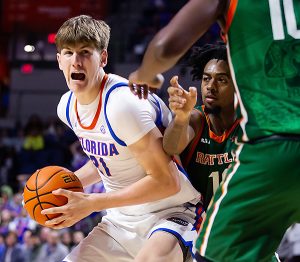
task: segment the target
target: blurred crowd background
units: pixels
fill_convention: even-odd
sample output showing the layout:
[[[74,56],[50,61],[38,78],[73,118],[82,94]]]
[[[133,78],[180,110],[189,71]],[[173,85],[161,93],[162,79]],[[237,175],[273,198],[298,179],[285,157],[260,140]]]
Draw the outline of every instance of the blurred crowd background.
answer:
[[[24,185],[29,176],[39,168],[49,165],[60,165],[74,171],[83,165],[87,160],[75,135],[56,117],[56,108],[59,98],[67,89],[62,73],[58,69],[56,60],[55,33],[59,27],[67,18],[81,14],[86,14],[105,21],[112,27],[109,49],[109,62],[106,68],[106,73],[115,73],[125,77],[137,67],[149,42],[157,31],[166,25],[174,15],[186,2],[182,0],[130,0],[126,1],[112,0],[83,0],[79,1],[63,0],[0,0],[0,191],[0,262],[10,262],[37,261],[58,262],[100,221],[103,213],[93,214],[70,228],[58,231],[54,231],[40,226],[29,218],[22,206],[22,194]],[[280,255],[284,261],[296,261],[300,243],[300,231],[297,224],[287,232],[279,249]],[[185,66],[185,58],[183,58],[176,67],[165,73],[166,82],[158,94],[167,102],[166,87],[171,76],[178,75],[180,83],[184,86],[195,85],[199,87],[199,83],[194,83],[189,75],[189,68]],[[216,23],[195,45],[201,46],[206,43],[213,43],[220,40],[220,29]],[[102,192],[103,188],[101,183],[86,189],[86,192]],[[9,256],[3,256],[9,249]]]

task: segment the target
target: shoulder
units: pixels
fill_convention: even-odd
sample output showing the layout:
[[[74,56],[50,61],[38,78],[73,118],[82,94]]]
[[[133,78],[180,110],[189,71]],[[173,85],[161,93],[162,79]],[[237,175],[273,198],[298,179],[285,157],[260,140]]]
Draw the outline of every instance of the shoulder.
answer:
[[[71,101],[73,97],[73,93],[70,91],[67,92],[61,96],[60,100],[57,106],[57,114],[60,119],[65,123],[67,122],[67,110],[70,105]]]
[[[128,80],[125,78],[115,74],[108,74],[107,85],[108,87],[112,87],[116,85],[116,84],[120,84],[121,83],[127,85],[128,85]]]

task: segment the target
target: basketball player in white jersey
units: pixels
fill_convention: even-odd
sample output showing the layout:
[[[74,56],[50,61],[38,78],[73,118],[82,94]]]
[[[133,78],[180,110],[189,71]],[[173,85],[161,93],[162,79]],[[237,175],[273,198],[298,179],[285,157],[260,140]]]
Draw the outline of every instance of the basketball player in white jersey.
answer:
[[[102,180],[107,193],[86,194],[59,189],[53,193],[68,197],[68,202],[65,206],[50,208],[41,212],[45,214],[61,213],[62,215],[47,222],[47,226],[58,229],[68,227],[94,212],[106,210],[107,214],[85,239],[66,257],[64,261],[106,261],[110,262],[127,261],[181,261],[191,258],[189,251],[192,247],[192,242],[196,236],[196,224],[202,220],[202,207],[199,201],[201,196],[192,186],[187,177],[163,150],[161,130],[171,121],[170,111],[158,97],[150,94],[147,100],[140,100],[131,94],[127,80],[119,76],[105,73],[103,69],[107,63],[107,50],[110,34],[110,27],[104,22],[83,15],[66,20],[56,35],[57,55],[59,67],[63,72],[69,89],[62,97],[57,108],[58,117],[74,131],[90,161],[75,173],[81,181],[84,187]]]

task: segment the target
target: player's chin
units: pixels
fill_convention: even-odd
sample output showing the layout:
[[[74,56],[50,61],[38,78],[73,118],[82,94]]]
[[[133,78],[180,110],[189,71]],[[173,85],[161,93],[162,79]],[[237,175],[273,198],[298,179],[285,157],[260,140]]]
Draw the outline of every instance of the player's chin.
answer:
[[[215,104],[210,104],[204,103],[205,107],[204,111],[208,114],[217,114],[221,112],[221,107]]]

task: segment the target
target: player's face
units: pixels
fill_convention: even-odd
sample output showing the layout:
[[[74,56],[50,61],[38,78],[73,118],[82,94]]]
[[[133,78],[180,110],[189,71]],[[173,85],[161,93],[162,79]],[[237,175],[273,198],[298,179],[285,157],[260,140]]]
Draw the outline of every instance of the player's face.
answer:
[[[61,51],[57,56],[59,67],[63,72],[68,86],[70,90],[74,92],[79,94],[90,90],[98,86],[101,80],[101,72],[102,68],[106,65],[107,61],[107,50],[102,50],[101,54],[95,47],[84,44],[79,44],[77,45],[64,47]]]
[[[234,99],[234,88],[230,74],[230,71],[227,62],[222,60],[212,59],[205,66],[201,85],[202,99],[205,106],[209,109],[221,109],[233,105]]]

